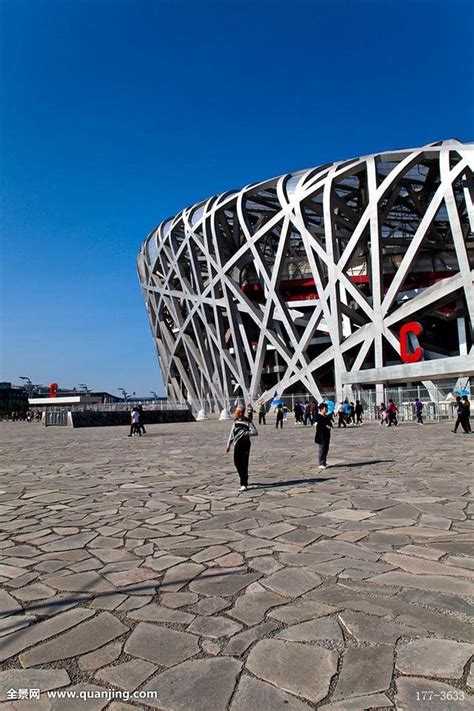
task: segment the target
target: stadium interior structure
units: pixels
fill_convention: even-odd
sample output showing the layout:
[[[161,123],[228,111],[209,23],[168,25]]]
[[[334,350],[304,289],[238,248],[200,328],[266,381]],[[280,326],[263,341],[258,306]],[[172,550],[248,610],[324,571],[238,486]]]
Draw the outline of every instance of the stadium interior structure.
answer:
[[[183,210],[154,229],[143,243],[138,258],[139,276],[169,398],[189,401],[196,410],[212,402],[223,408],[237,397],[255,402],[293,393],[306,393],[319,400],[329,394],[342,398],[353,389],[396,383],[424,383],[428,389],[441,379],[473,376],[474,269],[474,145],[448,140],[413,149],[399,150],[334,163],[288,174],[207,199]],[[423,330],[408,334],[408,350],[422,353],[416,362],[403,362],[399,329],[414,321]]]

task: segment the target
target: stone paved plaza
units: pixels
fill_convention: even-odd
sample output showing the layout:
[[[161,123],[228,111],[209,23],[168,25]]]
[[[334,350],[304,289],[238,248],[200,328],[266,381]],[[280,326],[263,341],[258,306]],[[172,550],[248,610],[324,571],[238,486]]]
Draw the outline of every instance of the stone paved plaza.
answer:
[[[160,708],[166,711],[302,711],[318,707],[327,711],[394,708],[432,711],[474,708],[474,665],[470,668],[473,652],[474,540],[473,513],[474,436],[450,433],[451,423],[418,426],[407,422],[391,430],[374,423],[333,433],[328,470],[317,470],[313,429],[288,424],[280,433],[270,422],[252,442],[250,489],[241,495],[231,456],[224,453],[230,422],[208,422],[149,426],[146,437],[128,439],[124,427],[73,430],[22,423],[1,423],[0,538],[0,699],[2,709],[65,710]],[[155,693],[152,699],[49,699],[46,692],[66,689],[79,692],[109,689]],[[41,688],[40,700],[13,698],[11,690]]]

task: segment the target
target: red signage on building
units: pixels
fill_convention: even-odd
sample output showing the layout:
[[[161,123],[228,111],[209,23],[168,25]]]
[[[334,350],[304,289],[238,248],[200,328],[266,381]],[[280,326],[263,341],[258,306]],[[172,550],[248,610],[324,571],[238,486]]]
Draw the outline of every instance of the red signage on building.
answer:
[[[418,345],[414,348],[412,341],[418,343],[417,338],[419,336],[423,333],[423,326],[418,322],[410,322],[403,325],[400,330],[400,352],[401,358],[404,363],[412,363],[420,361],[422,359],[424,352],[422,347]]]
[[[50,398],[54,398],[58,397],[58,384],[56,383],[51,383],[49,387],[49,396]]]

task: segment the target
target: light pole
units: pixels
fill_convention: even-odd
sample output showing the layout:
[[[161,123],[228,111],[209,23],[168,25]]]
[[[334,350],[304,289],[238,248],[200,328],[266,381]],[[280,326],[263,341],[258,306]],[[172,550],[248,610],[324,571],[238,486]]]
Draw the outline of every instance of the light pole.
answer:
[[[154,397],[156,401],[158,398],[158,396],[156,392],[154,391],[150,391],[150,392]]]
[[[86,396],[90,392],[86,384],[79,384],[80,391],[81,391],[85,392]]]
[[[125,401],[126,402],[127,402],[129,397],[127,391],[123,388],[118,388],[118,389],[122,394]]]

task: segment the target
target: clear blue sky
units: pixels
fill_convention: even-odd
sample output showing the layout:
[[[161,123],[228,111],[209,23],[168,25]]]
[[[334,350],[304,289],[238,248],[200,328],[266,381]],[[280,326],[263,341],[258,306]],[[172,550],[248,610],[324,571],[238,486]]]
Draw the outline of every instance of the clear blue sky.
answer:
[[[135,260],[141,241],[156,224],[185,206],[210,195],[293,170],[388,149],[415,146],[446,138],[473,140],[473,6],[471,0],[351,0],[280,0],[199,2],[131,0],[1,0],[2,283],[0,380],[16,381],[24,374],[38,383],[71,386],[81,383],[115,392],[119,386],[143,395],[163,387],[136,274]]]

